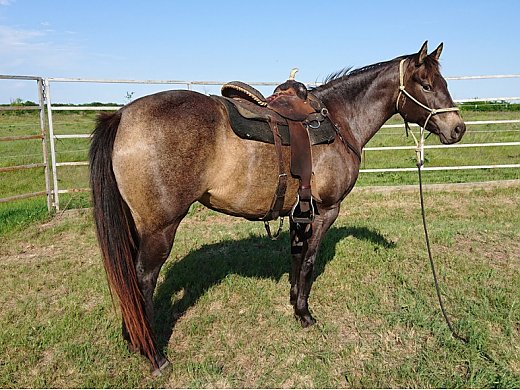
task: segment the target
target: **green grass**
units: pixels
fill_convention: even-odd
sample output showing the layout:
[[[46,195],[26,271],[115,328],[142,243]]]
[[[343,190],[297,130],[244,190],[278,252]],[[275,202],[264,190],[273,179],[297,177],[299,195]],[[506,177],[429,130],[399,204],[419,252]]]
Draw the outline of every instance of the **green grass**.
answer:
[[[173,363],[171,374],[152,379],[147,361],[126,351],[120,332],[120,317],[112,308],[89,211],[68,212],[44,223],[35,223],[7,234],[0,243],[0,299],[3,304],[0,314],[0,387],[308,387],[520,388],[520,257],[520,192],[519,188],[426,193],[426,201],[432,247],[448,309],[457,330],[470,338],[468,346],[452,338],[439,312],[424,246],[417,193],[396,192],[385,194],[354,192],[343,202],[341,215],[326,237],[317,260],[310,306],[319,324],[303,330],[293,316],[288,300],[290,259],[287,230],[276,243],[266,239],[262,225],[221,215],[196,205],[180,226],[171,257],[163,268],[155,298],[159,342]],[[486,360],[480,352],[491,354],[498,364]]]
[[[39,198],[22,201],[9,203],[0,203],[0,237],[1,237],[13,231],[18,231],[26,227],[35,221],[43,221],[50,218],[47,208],[46,200],[43,198]]]

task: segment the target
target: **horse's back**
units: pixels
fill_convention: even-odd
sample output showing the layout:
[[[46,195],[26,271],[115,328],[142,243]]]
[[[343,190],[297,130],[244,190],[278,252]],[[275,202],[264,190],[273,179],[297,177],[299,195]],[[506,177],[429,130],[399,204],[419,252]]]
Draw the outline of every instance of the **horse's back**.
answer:
[[[173,90],[161,92],[138,99],[121,109],[121,122],[118,137],[130,134],[140,134],[143,139],[152,140],[161,137],[174,138],[176,142],[184,144],[191,144],[191,140],[195,137],[202,140],[205,138],[209,140],[214,137],[212,133],[215,125],[223,119],[221,106],[210,97],[196,92],[184,90]]]

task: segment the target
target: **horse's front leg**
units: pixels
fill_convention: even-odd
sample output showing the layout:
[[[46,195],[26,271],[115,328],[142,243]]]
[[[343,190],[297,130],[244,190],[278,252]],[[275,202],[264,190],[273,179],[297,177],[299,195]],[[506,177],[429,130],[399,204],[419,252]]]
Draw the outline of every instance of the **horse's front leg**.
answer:
[[[319,246],[325,234],[336,219],[339,212],[339,204],[331,208],[320,210],[313,223],[309,225],[296,224],[291,222],[291,251],[293,263],[291,277],[291,282],[290,301],[294,308],[295,314],[300,320],[304,328],[314,324],[316,321],[310,313],[308,305],[308,300],[313,281],[313,272],[314,264]]]
[[[300,320],[304,327],[309,326],[315,323],[309,311],[307,302],[308,294],[303,293],[307,286],[309,291],[312,283],[312,270],[315,256],[306,259],[306,255],[309,251],[309,239],[312,235],[314,227],[310,224],[302,225],[291,222],[290,230],[291,234],[291,245],[292,265],[291,280],[290,301],[294,308],[295,314]]]

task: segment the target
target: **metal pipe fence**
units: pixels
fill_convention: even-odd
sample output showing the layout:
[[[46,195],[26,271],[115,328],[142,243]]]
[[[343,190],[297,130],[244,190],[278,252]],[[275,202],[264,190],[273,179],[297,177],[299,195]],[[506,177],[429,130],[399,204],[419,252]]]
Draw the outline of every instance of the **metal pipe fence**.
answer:
[[[10,202],[15,200],[24,199],[45,195],[47,196],[47,207],[50,212],[53,206],[50,194],[50,176],[48,162],[47,137],[45,114],[45,100],[44,81],[41,77],[31,76],[18,76],[0,75],[0,80],[13,80],[36,81],[37,85],[38,102],[38,106],[1,106],[0,111],[7,111],[37,110],[38,112],[40,135],[32,135],[10,136],[0,138],[0,142],[26,141],[36,139],[41,139],[42,155],[42,163],[27,164],[3,167],[0,168],[0,173],[16,171],[20,170],[44,168],[44,178],[45,191],[37,191],[0,198],[0,203]]]
[[[0,168],[0,173],[12,170],[45,168],[45,190],[28,194],[23,194],[0,199],[0,203],[33,196],[47,195],[48,209],[60,210],[60,194],[88,191],[88,188],[60,188],[59,174],[59,167],[83,167],[89,164],[85,161],[57,161],[57,141],[68,139],[88,139],[91,134],[56,134],[53,112],[65,111],[107,111],[116,110],[123,107],[119,105],[109,106],[66,106],[53,104],[50,85],[60,83],[130,84],[140,84],[171,85],[184,87],[190,90],[206,86],[220,86],[225,83],[218,81],[149,80],[123,80],[68,78],[46,78],[19,76],[0,76],[1,79],[36,80],[38,87],[39,105],[31,107],[12,107],[13,110],[33,109],[39,111],[41,135],[35,136],[0,137],[0,142],[25,139],[42,139],[43,162],[38,164],[31,164]],[[483,164],[463,166],[426,166],[423,170],[446,170],[520,168],[520,164]],[[427,145],[424,149],[463,148],[484,148],[489,147],[520,146],[520,142],[489,142],[484,143],[445,145]],[[494,98],[471,98],[454,100],[458,103],[467,103],[474,102],[492,104],[497,101],[509,102],[520,101],[520,97],[514,96]],[[446,80],[468,80],[520,78],[520,75],[502,75],[447,77]],[[481,121],[469,121],[465,124],[478,126],[483,125],[498,124],[507,125],[520,123],[520,120],[483,120]],[[400,172],[413,171],[417,168],[397,168],[387,167],[374,169],[360,169],[361,173]],[[415,146],[382,146],[378,147],[365,147],[363,151],[375,151],[414,150]],[[280,82],[253,82],[248,83],[256,87],[277,86]],[[384,125],[383,128],[395,128],[404,129],[404,124]],[[316,86],[320,83],[304,83],[309,86]],[[0,110],[10,110],[10,108],[3,106]],[[50,154],[50,163],[46,157]]]

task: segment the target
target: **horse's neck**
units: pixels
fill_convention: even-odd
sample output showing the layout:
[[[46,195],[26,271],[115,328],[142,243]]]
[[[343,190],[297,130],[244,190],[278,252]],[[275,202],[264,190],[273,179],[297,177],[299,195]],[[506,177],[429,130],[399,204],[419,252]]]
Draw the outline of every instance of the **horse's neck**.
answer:
[[[317,90],[316,95],[320,98],[343,129],[348,129],[356,141],[359,147],[363,147],[390,117],[396,113],[396,102],[398,90],[398,68],[392,62],[372,69],[358,71],[353,74],[327,84]]]

